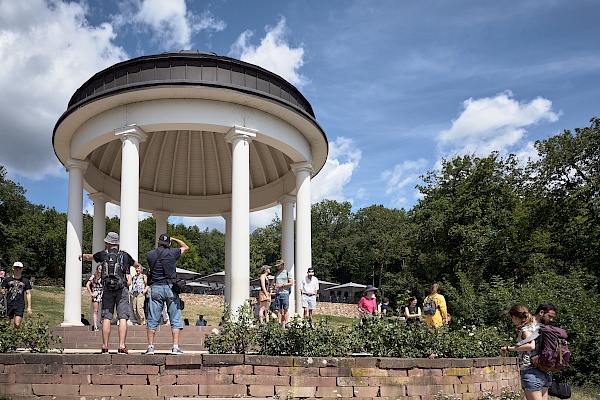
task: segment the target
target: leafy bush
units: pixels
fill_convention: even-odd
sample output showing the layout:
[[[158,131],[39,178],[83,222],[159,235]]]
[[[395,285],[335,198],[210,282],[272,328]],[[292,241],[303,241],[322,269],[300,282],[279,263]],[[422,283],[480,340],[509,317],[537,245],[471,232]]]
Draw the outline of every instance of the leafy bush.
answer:
[[[0,319],[0,353],[5,353],[17,347],[23,347],[32,352],[39,352],[43,353],[48,352],[52,344],[60,343],[62,337],[54,337],[48,329],[48,323],[42,315],[29,318],[24,318],[21,325],[20,329],[16,330],[11,327],[9,319]]]

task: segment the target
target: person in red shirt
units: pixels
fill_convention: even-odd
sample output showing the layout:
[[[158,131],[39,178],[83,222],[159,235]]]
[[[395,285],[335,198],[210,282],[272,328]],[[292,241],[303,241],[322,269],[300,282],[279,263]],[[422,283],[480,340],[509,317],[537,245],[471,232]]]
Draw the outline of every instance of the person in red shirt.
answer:
[[[363,296],[359,301],[358,305],[358,309],[360,314],[360,319],[359,326],[363,326],[363,319],[366,317],[370,317],[375,315],[377,308],[375,293],[378,289],[371,285],[366,285],[365,292]]]

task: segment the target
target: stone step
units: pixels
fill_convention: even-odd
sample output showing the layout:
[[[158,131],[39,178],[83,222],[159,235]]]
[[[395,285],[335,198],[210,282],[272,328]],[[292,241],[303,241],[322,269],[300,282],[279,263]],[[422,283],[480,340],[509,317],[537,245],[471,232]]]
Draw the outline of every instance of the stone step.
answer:
[[[102,341],[102,331],[92,332],[89,327],[55,327],[50,329],[53,335],[62,337],[61,342],[54,345],[54,349],[85,350],[101,349]],[[181,348],[188,351],[199,352],[207,350],[204,345],[204,338],[212,333],[213,327],[206,327],[186,326],[180,331],[179,344]],[[137,350],[144,351],[147,347],[147,334],[145,326],[134,326],[128,326],[127,332],[126,345],[129,350]],[[172,333],[169,325],[160,325],[155,333],[154,342],[156,350],[170,350],[172,345]],[[109,348],[114,349],[118,347],[119,341],[118,326],[111,324],[111,332],[109,340]]]

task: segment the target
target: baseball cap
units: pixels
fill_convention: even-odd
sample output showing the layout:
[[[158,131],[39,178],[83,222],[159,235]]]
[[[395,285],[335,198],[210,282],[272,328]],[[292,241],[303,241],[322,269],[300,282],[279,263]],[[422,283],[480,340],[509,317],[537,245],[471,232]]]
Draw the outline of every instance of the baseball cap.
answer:
[[[281,259],[280,259],[276,261],[275,264],[277,266],[282,265],[280,264],[285,264],[285,262]]]
[[[261,272],[263,272],[268,269],[270,270],[272,268],[268,265],[263,265],[261,268]]]
[[[24,268],[23,264],[21,262],[17,261],[18,262],[14,262],[13,267],[20,268]]]
[[[115,232],[109,232],[105,238],[104,241],[105,243],[113,245],[119,245],[119,235]]]
[[[160,245],[169,246],[170,246],[170,235],[166,234],[168,233],[164,233],[160,235],[159,236],[158,242]]]
[[[309,267],[307,273],[310,274],[314,274],[314,269],[311,267],[310,269]]]

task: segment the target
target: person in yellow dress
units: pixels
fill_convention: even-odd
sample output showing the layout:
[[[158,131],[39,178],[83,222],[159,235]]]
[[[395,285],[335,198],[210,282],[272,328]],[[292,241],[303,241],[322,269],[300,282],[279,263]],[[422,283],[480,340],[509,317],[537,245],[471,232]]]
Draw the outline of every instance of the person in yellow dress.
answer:
[[[428,327],[440,327],[449,323],[449,315],[447,309],[446,302],[444,296],[440,294],[440,285],[437,283],[433,283],[430,294],[424,299],[424,305],[431,297],[436,307],[436,312],[431,315],[426,315],[426,323]]]

